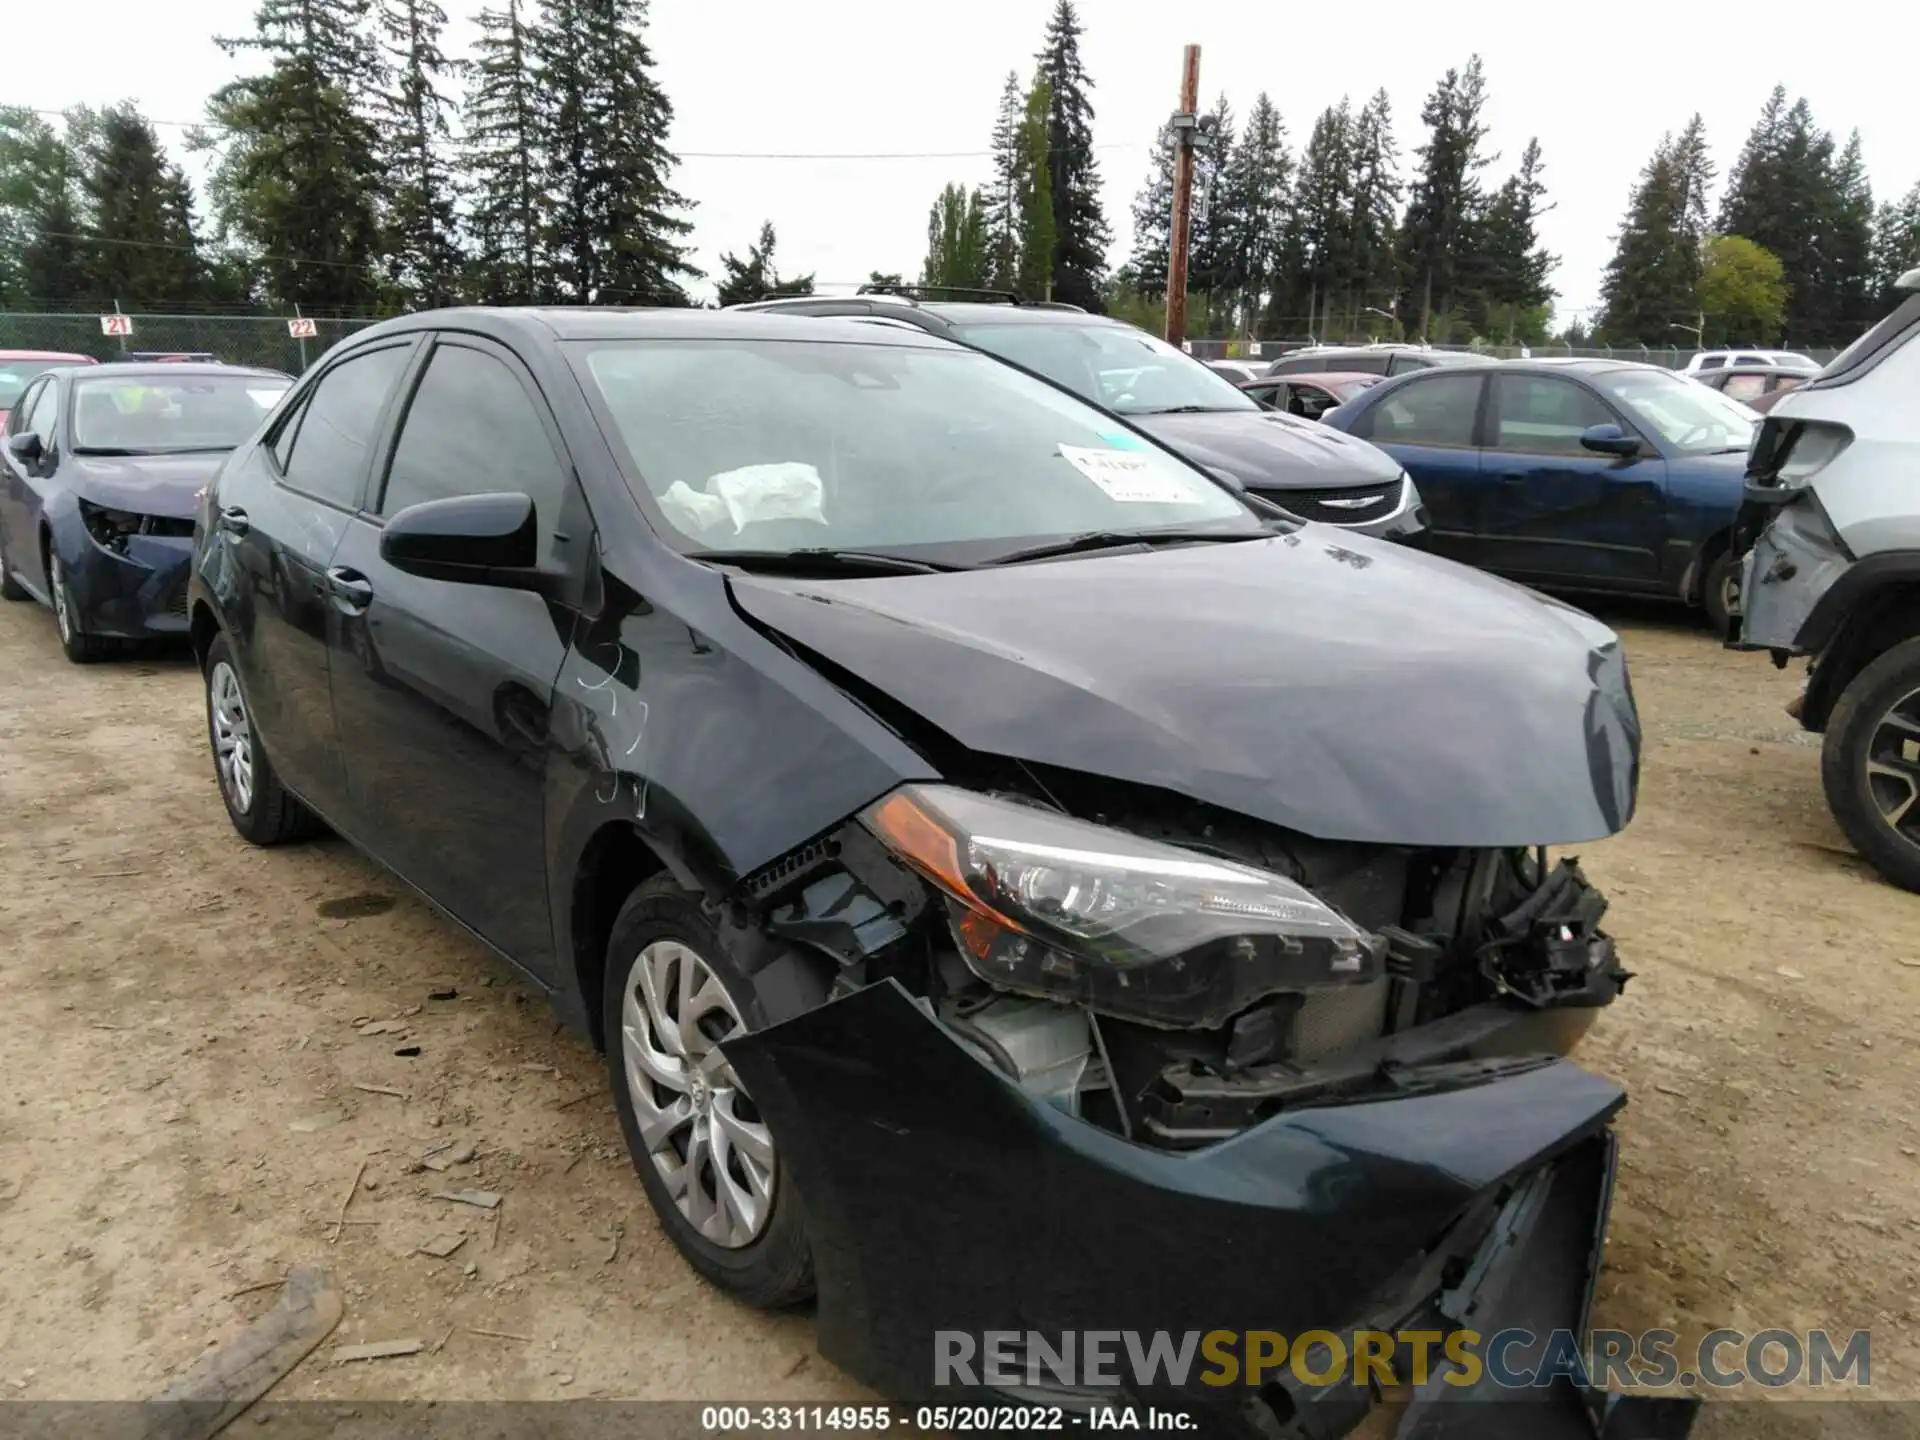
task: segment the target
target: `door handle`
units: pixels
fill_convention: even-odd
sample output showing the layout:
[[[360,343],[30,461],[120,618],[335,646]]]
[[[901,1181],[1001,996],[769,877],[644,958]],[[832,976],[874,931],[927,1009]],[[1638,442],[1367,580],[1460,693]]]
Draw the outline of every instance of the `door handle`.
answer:
[[[359,572],[343,568],[329,569],[326,575],[327,588],[334,599],[344,609],[352,613],[363,611],[370,605],[374,595],[372,584]]]
[[[222,507],[217,518],[217,525],[220,530],[237,537],[246,535],[250,528],[250,522],[246,511],[242,507]]]

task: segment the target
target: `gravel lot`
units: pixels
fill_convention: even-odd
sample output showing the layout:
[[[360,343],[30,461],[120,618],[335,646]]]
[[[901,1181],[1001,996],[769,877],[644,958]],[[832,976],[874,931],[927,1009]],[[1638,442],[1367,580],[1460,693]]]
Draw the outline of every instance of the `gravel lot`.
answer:
[[[139,1398],[273,1303],[269,1282],[297,1260],[330,1265],[345,1287],[347,1316],[329,1344],[417,1337],[440,1349],[407,1358],[334,1366],[318,1351],[273,1397],[862,1399],[863,1391],[813,1353],[810,1319],[745,1312],[696,1281],[658,1232],[621,1146],[600,1062],[466,938],[337,841],[267,853],[249,848],[227,826],[206,755],[198,677],[186,656],[149,656],[82,669],[63,661],[45,610],[0,605],[0,1056],[0,1396]],[[1799,677],[1725,651],[1675,614],[1617,607],[1605,613],[1627,636],[1648,742],[1639,814],[1626,835],[1582,852],[1614,903],[1609,922],[1637,979],[1599,1024],[1581,1059],[1629,1086],[1622,1167],[1597,1322],[1624,1328],[1873,1328],[1873,1391],[1883,1398],[1920,1398],[1920,1064],[1906,1028],[1920,1009],[1920,898],[1889,888],[1853,857],[1824,810],[1815,748],[1781,712]],[[478,1153],[442,1173],[420,1170],[417,1156],[447,1140]],[[493,1213],[432,1197],[470,1187],[505,1197]],[[461,1248],[437,1260],[416,1247],[464,1232]]]

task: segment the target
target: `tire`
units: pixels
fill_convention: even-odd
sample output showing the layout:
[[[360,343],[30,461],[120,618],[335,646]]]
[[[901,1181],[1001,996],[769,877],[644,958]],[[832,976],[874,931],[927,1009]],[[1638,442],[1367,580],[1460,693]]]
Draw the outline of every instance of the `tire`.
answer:
[[[1885,790],[1891,777],[1870,777],[1867,766],[1883,722],[1894,705],[1920,690],[1920,637],[1895,645],[1864,668],[1843,691],[1829,716],[1822,753],[1822,781],[1833,815],[1855,850],[1888,880],[1907,890],[1920,892],[1920,842],[1908,838],[1883,817],[1872,783],[1876,778]],[[1920,788],[1920,762],[1915,762],[1913,780]],[[1915,813],[1920,817],[1920,798],[1914,799]],[[1916,833],[1920,833],[1920,818],[1915,819]],[[1920,742],[1920,730],[1911,738]]]
[[[6,564],[4,534],[0,532],[0,600],[17,602],[29,598],[27,592],[18,583]]]
[[[678,982],[690,952],[725,996],[721,1007],[707,988],[700,1036],[686,1049],[724,1037],[736,1020],[749,1030],[765,1023],[753,987],[737,968],[696,899],[664,876],[647,882],[626,900],[611,929],[602,999],[607,1068],[621,1127],[637,1174],[664,1229],[690,1265],[713,1284],[750,1305],[778,1309],[805,1301],[815,1292],[812,1260],[803,1207],[779,1149],[716,1048],[710,1049],[712,1086],[662,1084],[638,1064],[629,1080],[628,1052],[653,1054],[656,1066],[686,1074],[667,1044],[655,1043],[664,1025],[676,1037],[684,1011]],[[754,1169],[770,1177],[770,1189],[752,1226],[718,1202],[720,1165],[727,1166],[737,1192]],[[711,1141],[742,1133],[742,1125],[761,1136],[773,1151],[771,1167],[754,1166],[744,1145],[727,1157]],[[636,1110],[636,1088],[643,1085],[655,1116],[669,1106],[685,1116],[655,1131],[657,1149],[649,1145]],[[663,1167],[683,1166],[700,1135],[708,1138],[704,1161],[680,1188],[689,1199],[685,1210]],[[644,997],[642,976],[648,972],[665,978],[659,1019]],[[637,1030],[648,1044],[636,1048],[631,1037]]]
[[[281,785],[259,741],[238,680],[238,674],[224,634],[216,635],[207,653],[204,672],[210,749],[214,759],[217,785],[235,830],[254,845],[271,846],[309,838],[323,829],[315,816]],[[224,752],[223,741],[231,742]]]
[[[1708,567],[1701,588],[1701,601],[1709,624],[1718,637],[1726,637],[1734,608],[1737,604],[1740,573],[1739,561],[1729,550],[1721,553]]]
[[[88,664],[100,659],[112,651],[114,642],[104,638],[90,635],[81,630],[77,610],[66,582],[63,566],[57,552],[48,546],[48,584],[55,615],[56,626],[63,651],[71,663]]]

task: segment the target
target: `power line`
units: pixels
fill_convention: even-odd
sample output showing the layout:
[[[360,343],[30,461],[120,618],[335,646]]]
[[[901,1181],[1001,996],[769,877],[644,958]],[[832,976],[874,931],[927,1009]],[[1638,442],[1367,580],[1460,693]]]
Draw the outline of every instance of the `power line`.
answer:
[[[674,152],[677,159],[773,161],[867,161],[977,159],[992,157],[993,150],[858,152],[756,152],[680,150]],[[150,126],[224,134],[245,133],[236,128],[204,121],[188,122],[140,116]],[[68,111],[35,107],[19,107],[39,116],[65,119]],[[1134,148],[1130,143],[1110,142],[1089,147],[1098,152]]]
[[[138,240],[74,232],[43,230],[34,232],[44,237],[65,239],[87,244],[97,244],[139,249],[160,250],[218,257],[220,252],[196,245],[167,242]],[[343,262],[265,253],[240,252],[234,257],[249,263],[264,261],[286,263],[298,266],[317,266],[375,273],[377,266],[354,262]]]

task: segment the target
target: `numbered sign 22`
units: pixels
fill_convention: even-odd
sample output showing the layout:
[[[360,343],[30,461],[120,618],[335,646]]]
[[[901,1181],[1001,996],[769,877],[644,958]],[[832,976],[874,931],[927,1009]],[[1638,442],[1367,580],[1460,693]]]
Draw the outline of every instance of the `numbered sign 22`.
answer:
[[[317,337],[317,324],[312,318],[297,317],[287,320],[289,337],[296,339],[311,339]]]

